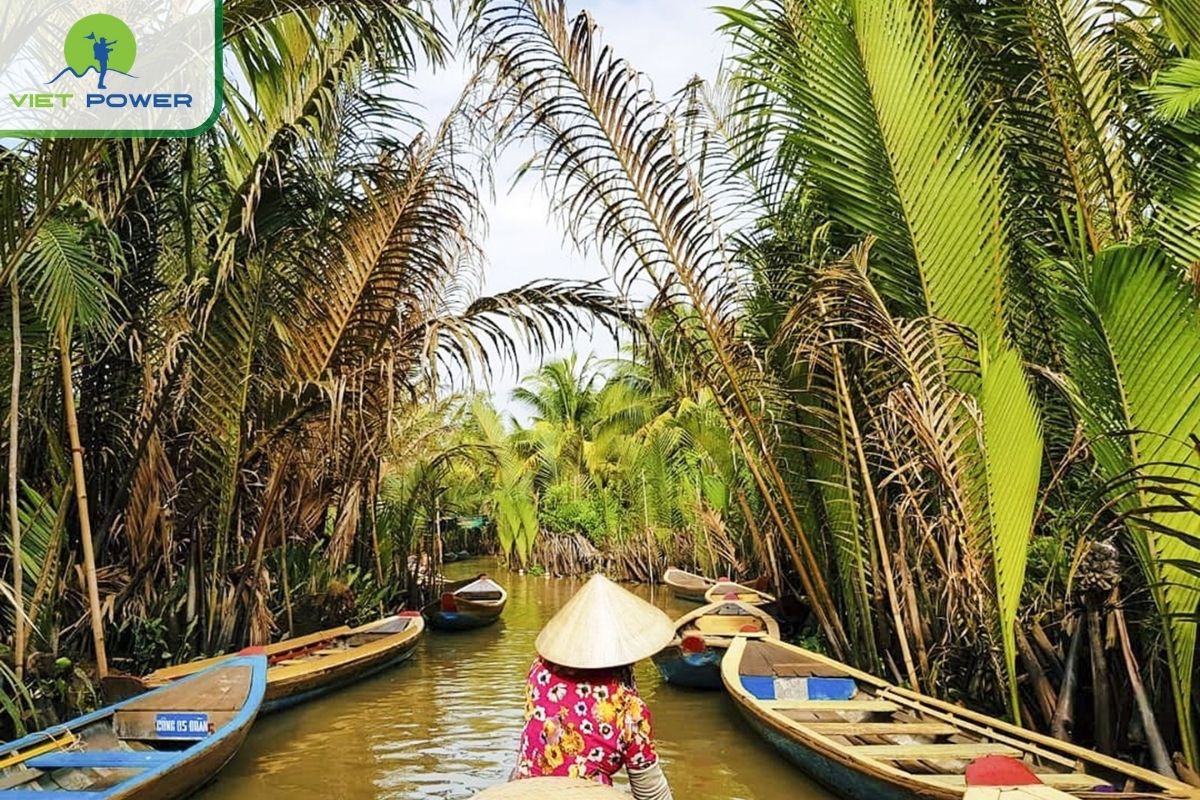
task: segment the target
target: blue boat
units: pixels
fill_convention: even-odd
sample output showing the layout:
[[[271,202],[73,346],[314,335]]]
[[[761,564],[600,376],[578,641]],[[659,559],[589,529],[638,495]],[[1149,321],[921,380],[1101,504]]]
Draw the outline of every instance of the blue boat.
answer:
[[[0,800],[171,800],[188,796],[210,782],[240,749],[262,705],[267,685],[267,658],[263,653],[234,656],[187,679],[0,746]]]
[[[721,663],[727,649],[735,636],[770,636],[778,638],[780,633],[777,621],[760,608],[738,601],[729,600],[712,603],[683,616],[676,621],[676,635],[670,644],[652,658],[666,683],[697,689],[722,689]]]
[[[1197,797],[1196,790],[1173,778],[914,692],[802,648],[766,637],[757,639],[737,638],[729,647],[721,668],[723,681],[732,699],[754,730],[812,778],[848,800],[971,800],[979,790],[968,786],[967,773],[970,764],[999,759],[1021,762],[1039,786],[1048,787],[1042,797],[1133,799]]]

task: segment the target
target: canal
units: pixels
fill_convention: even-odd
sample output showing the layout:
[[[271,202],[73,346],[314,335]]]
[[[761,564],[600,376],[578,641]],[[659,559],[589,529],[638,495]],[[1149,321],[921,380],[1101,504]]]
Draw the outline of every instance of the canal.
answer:
[[[503,572],[486,560],[446,565],[452,579],[488,569],[511,593],[502,622],[485,630],[455,634],[429,632],[410,661],[375,678],[300,707],[259,721],[244,748],[200,800],[245,800],[249,798],[287,798],[291,800],[447,799],[460,800],[506,778],[512,766],[523,715],[523,681],[533,655],[537,631],[582,583]],[[832,800],[750,732],[725,694],[688,691],[663,684],[651,662],[638,665],[637,681],[653,712],[659,749],[676,800]],[[635,591],[675,617],[695,607],[675,600],[664,588],[634,587]]]

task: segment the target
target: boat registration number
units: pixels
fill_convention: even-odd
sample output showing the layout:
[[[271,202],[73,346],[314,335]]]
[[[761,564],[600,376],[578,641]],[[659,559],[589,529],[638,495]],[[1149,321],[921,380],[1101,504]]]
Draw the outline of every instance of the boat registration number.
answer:
[[[161,713],[156,715],[155,722],[155,731],[158,736],[163,738],[200,739],[206,738],[210,733],[208,714],[202,713]]]

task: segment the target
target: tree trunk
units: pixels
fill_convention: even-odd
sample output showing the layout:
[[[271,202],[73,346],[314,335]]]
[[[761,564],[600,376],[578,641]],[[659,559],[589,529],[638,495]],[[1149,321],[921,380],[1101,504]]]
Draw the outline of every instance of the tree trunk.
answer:
[[[1115,750],[1113,718],[1113,700],[1107,667],[1102,617],[1098,603],[1089,601],[1086,614],[1091,657],[1095,739],[1096,750],[1106,755],[1112,755]]]
[[[1081,645],[1084,634],[1084,622],[1080,619],[1072,635],[1066,661],[1064,667],[1064,675],[1059,693],[1057,707],[1052,720],[1051,731],[1053,736],[1064,741],[1072,741],[1074,718],[1074,706],[1078,680],[1078,667],[1081,656]]]
[[[23,594],[23,573],[21,535],[18,501],[18,481],[19,409],[22,362],[22,347],[19,288],[15,272],[10,280],[12,311],[12,345],[13,359],[9,415],[8,482],[8,495],[9,517],[12,540],[13,568],[13,587],[15,606],[15,673],[18,681],[23,680],[26,657],[26,641],[25,608]]]
[[[108,669],[98,588],[83,461],[83,452],[80,440],[74,395],[70,343],[65,322],[60,322],[58,331],[64,400],[64,409],[70,442],[78,518],[83,549],[85,578],[87,587],[98,677],[102,679],[108,676]]]

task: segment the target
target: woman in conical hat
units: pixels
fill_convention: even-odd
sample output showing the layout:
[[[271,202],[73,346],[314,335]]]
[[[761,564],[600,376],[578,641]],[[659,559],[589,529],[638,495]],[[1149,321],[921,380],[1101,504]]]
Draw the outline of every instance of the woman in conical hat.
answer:
[[[672,800],[655,748],[650,714],[634,683],[631,665],[658,652],[674,638],[674,624],[665,613],[597,574],[548,622],[535,643],[539,655],[528,674],[526,716],[514,780],[551,776],[588,779],[611,786],[613,774],[627,769],[634,800]]]

